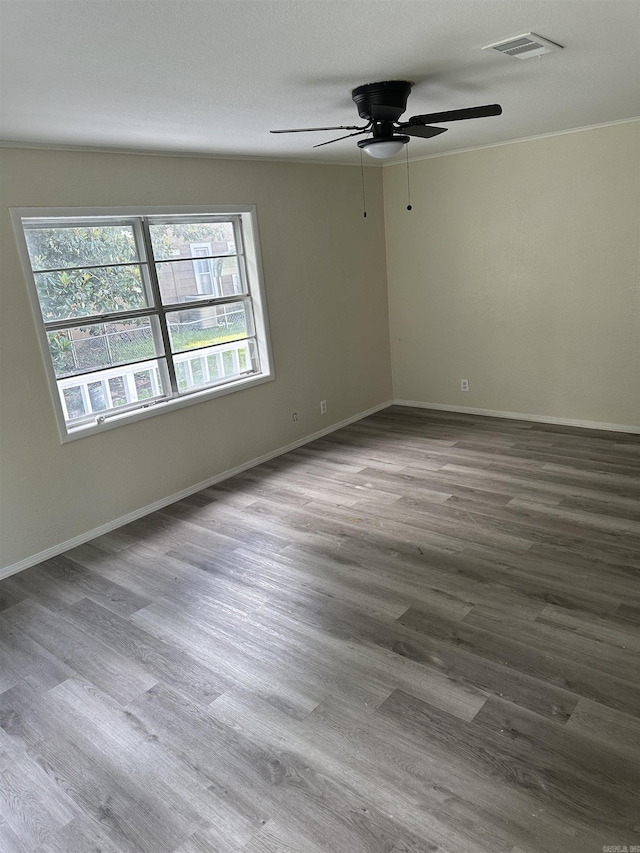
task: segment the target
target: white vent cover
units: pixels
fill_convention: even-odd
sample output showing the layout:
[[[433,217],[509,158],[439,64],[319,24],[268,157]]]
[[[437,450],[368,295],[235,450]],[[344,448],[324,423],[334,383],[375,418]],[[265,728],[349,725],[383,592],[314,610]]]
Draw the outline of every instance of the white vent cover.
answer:
[[[520,59],[526,59],[548,53],[554,50],[562,49],[562,45],[550,41],[541,37],[534,33],[527,33],[503,41],[487,45],[482,48],[484,50],[493,49],[505,55],[514,57]]]

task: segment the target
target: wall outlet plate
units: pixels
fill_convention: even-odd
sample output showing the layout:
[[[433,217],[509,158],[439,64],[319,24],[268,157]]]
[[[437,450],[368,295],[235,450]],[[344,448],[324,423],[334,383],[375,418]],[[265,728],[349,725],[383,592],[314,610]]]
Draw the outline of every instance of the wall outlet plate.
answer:
[[[469,390],[469,380],[467,379],[461,379],[460,382],[460,390],[464,392],[468,392]]]

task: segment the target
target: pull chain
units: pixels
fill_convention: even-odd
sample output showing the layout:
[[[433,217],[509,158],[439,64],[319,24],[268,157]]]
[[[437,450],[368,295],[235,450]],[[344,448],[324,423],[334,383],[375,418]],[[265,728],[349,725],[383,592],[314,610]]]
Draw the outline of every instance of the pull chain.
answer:
[[[408,199],[407,210],[411,212],[412,208],[410,194],[410,179],[409,166],[408,149],[408,145],[409,144],[405,145],[406,159],[407,184],[407,195]]]
[[[363,215],[365,219],[367,216],[366,207],[365,184],[364,175],[363,158],[362,149],[360,149],[361,173],[362,188],[363,210]]]

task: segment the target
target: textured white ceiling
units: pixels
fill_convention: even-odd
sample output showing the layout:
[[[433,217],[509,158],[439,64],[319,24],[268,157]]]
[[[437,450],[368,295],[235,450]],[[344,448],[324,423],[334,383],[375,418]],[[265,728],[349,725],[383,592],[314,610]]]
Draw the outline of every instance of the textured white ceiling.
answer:
[[[331,133],[271,135],[269,129],[361,123],[349,93],[356,85],[390,79],[415,81],[406,115],[498,102],[503,105],[503,116],[450,124],[449,131],[431,140],[413,139],[409,156],[416,157],[620,120],[640,115],[640,0],[0,0],[1,53],[0,138],[9,142],[237,156],[356,162],[360,156],[354,138],[314,150],[311,145],[332,138]],[[564,50],[523,62],[480,49],[483,45],[530,31],[564,45]]]

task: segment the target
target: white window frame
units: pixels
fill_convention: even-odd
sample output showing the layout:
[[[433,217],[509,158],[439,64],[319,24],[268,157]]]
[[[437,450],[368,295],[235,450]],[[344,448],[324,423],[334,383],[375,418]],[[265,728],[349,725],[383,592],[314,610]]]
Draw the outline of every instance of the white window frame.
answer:
[[[223,206],[200,206],[65,208],[12,208],[11,214],[36,325],[44,366],[48,380],[61,442],[64,443],[111,429],[258,385],[275,379],[255,205],[245,206],[231,205]],[[218,385],[212,385],[178,394],[175,388],[167,398],[124,406],[76,425],[66,420],[61,385],[69,385],[72,378],[58,379],[55,374],[47,337],[47,331],[41,309],[22,221],[35,219],[50,220],[46,225],[56,228],[56,220],[86,219],[88,225],[92,219],[114,218],[119,220],[146,217],[158,217],[158,221],[164,223],[173,216],[205,220],[207,216],[214,217],[234,216],[239,220],[241,241],[244,263],[240,273],[246,277],[246,289],[248,296],[236,298],[250,300],[253,314],[253,325],[259,370]],[[147,246],[147,256],[142,263],[152,267],[156,262]],[[209,300],[198,300],[198,307],[207,307]],[[194,350],[193,359],[198,358],[198,350]],[[88,318],[87,326],[96,320]],[[170,307],[176,310],[183,304]],[[210,300],[217,299],[213,293]]]

